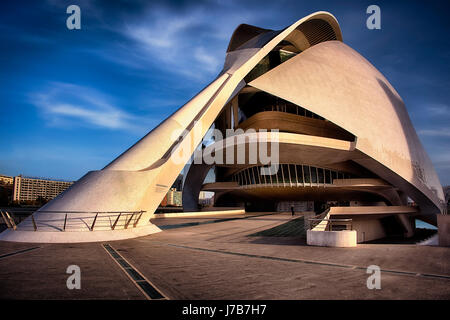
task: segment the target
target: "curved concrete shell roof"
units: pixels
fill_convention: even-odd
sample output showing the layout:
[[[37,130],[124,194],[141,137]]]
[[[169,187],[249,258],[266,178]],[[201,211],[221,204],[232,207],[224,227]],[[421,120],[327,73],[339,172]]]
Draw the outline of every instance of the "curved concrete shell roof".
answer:
[[[199,144],[207,131],[220,114],[226,104],[246,85],[244,78],[266,55],[279,45],[295,48],[298,55],[252,81],[249,85],[301,105],[330,120],[357,137],[356,148],[364,154],[359,163],[403,191],[417,202],[424,214],[441,213],[442,189],[432,166],[416,135],[400,97],[384,77],[369,63],[353,50],[342,43],[342,35],[337,20],[328,12],[316,12],[299,20],[281,31],[274,31],[246,25],[239,26],[231,38],[222,72],[202,91],[139,141],[101,170],[89,172],[62,194],[35,213],[36,220],[50,211],[64,212],[75,211],[83,213],[72,217],[81,219],[90,213],[109,211],[141,211],[145,212],[135,224],[138,229],[148,227],[150,218],[192,154],[184,154],[184,161],[175,161],[182,150],[194,150]],[[19,225],[18,231],[7,231],[0,234],[0,239],[14,241],[59,242],[83,242],[85,231],[90,233],[89,241],[102,241],[117,238],[111,235],[117,231],[90,232],[92,228],[80,226],[78,232],[67,232],[57,237],[40,232],[21,231],[21,225],[30,227],[32,221],[28,218]],[[143,234],[131,227],[129,237]],[[125,237],[126,230],[121,230],[121,238]],[[53,223],[62,225],[62,214],[60,220]],[[368,127],[367,121],[373,121]]]
[[[296,56],[252,81],[249,85],[299,105],[331,121],[354,135],[357,139],[356,148],[377,162],[372,165],[368,159],[360,163],[375,172],[381,177],[402,189],[416,199],[421,199],[422,206],[429,207],[430,213],[439,213],[443,196],[443,191],[436,173],[431,162],[422,146],[411,122],[404,104],[401,98],[386,78],[365,59],[355,51],[340,41],[328,41],[319,44]],[[379,163],[389,170],[378,169]],[[397,181],[400,176],[404,182]]]

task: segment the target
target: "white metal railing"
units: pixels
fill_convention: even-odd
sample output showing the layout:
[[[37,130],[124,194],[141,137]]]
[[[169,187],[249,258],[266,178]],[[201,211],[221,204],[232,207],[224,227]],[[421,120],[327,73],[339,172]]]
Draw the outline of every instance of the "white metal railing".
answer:
[[[14,214],[7,211],[0,210],[1,215],[7,227],[13,230],[27,231],[63,231],[86,230],[90,231],[99,230],[105,230],[126,229],[136,227],[142,216],[145,211],[82,211],[37,211],[33,213],[25,220],[17,226],[16,224]],[[36,212],[39,212],[39,217],[34,217]]]

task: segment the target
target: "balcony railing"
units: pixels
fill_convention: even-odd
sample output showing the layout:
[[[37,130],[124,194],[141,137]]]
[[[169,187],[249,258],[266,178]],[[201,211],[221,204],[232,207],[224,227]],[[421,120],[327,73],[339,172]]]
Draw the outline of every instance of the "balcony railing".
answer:
[[[59,231],[63,232],[68,231],[100,231],[132,228],[136,227],[145,211],[100,211],[96,212],[80,211],[36,211],[18,225],[16,225],[17,218],[11,212],[0,210],[1,215],[7,227],[13,230],[26,231]],[[36,212],[40,212],[38,216],[34,216]]]

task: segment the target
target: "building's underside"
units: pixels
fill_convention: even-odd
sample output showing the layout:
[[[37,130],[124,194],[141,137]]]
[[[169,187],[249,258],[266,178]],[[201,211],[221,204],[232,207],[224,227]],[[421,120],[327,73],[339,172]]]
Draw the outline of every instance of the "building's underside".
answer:
[[[201,148],[201,140],[211,126],[226,134],[226,129],[242,129],[241,134],[215,141],[203,151],[223,152],[224,158],[233,158],[242,147],[246,150],[246,162],[238,164],[192,164],[187,167],[183,191],[183,205],[186,211],[198,211],[198,197],[201,190],[215,192],[216,206],[246,206],[248,210],[274,210],[279,202],[315,201],[314,210],[319,211],[332,202],[337,206],[360,205],[360,210],[343,211],[342,216],[354,219],[357,226],[366,233],[365,241],[396,233],[411,236],[414,232],[414,219],[418,218],[436,225],[436,214],[443,214],[444,202],[442,188],[434,169],[415,132],[402,99],[384,76],[359,54],[344,43],[338,23],[330,13],[318,12],[302,19],[279,32],[242,24],[235,30],[228,47],[224,68],[215,80],[194,98],[102,170],[89,172],[62,195],[50,202],[40,214],[50,218],[46,211],[58,212],[71,211],[93,212],[146,211],[135,225],[139,227],[148,226],[148,222],[164,195],[193,154],[186,154],[183,161],[173,161],[179,150]],[[249,161],[249,151],[262,140],[279,145],[279,171],[271,175],[261,175],[262,161]],[[203,183],[210,169],[215,171],[215,183]],[[279,129],[278,137],[266,136],[262,130]],[[178,139],[172,139],[175,130],[180,132]],[[414,208],[408,207],[408,199],[414,201]],[[9,238],[18,241],[19,237],[10,233]],[[55,221],[57,214],[50,217]],[[81,228],[79,237],[83,237]]]

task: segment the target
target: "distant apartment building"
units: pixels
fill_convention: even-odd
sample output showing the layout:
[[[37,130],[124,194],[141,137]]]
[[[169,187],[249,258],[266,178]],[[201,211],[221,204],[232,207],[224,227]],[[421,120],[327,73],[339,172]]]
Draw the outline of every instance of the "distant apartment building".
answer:
[[[181,207],[182,205],[182,192],[180,191],[178,191],[174,188],[172,188],[168,191],[167,196],[167,206],[172,206]]]
[[[214,193],[212,192],[204,191],[200,191],[199,198],[199,205],[206,207],[213,206],[214,204]]]
[[[14,177],[13,196],[13,201],[21,202],[26,201],[34,201],[40,198],[50,200],[54,198],[73,184],[73,182],[68,181],[54,180],[43,178],[25,177],[21,175]]]
[[[183,207],[182,206],[182,194],[183,176],[181,173],[176,179],[170,189],[161,201],[160,206],[164,207],[169,206]]]
[[[0,174],[0,185],[12,185],[13,183],[13,177],[9,176],[3,175]]]

